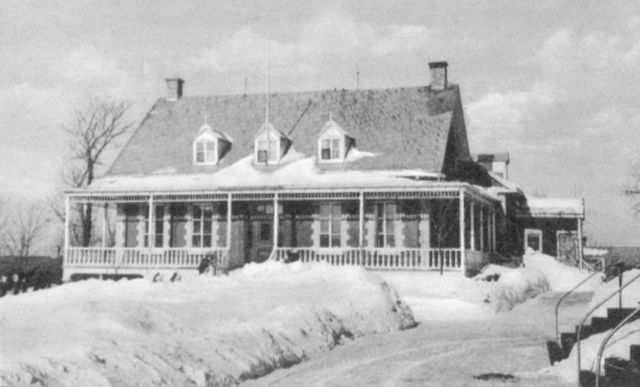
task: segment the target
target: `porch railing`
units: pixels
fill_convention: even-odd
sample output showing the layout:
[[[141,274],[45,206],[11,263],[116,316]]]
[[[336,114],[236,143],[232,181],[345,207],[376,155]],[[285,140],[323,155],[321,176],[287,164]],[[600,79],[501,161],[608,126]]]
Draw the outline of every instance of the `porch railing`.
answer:
[[[181,268],[196,269],[205,256],[212,253],[222,261],[222,265],[226,265],[228,257],[227,248],[167,248],[150,250],[146,248],[112,248],[90,247],[71,247],[66,249],[64,267],[118,268]]]
[[[272,256],[275,260],[289,261],[298,260],[304,262],[326,262],[333,265],[344,265],[361,266],[373,269],[420,269],[424,270],[441,269],[453,269],[457,270],[464,269],[460,249],[451,248],[435,249],[405,248],[311,248],[278,247]]]

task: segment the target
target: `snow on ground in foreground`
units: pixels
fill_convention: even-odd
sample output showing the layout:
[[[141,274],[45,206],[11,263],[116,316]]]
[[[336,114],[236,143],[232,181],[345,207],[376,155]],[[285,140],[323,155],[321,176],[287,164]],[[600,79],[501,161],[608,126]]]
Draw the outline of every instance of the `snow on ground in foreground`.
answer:
[[[634,321],[622,327],[612,338],[605,349],[602,361],[607,357],[614,356],[629,359],[629,346],[640,342],[640,321]],[[588,337],[581,345],[581,363],[582,369],[595,371],[595,363],[597,352],[602,341],[610,331]],[[566,381],[577,381],[577,348],[574,346],[569,358],[542,372],[558,376]],[[601,284],[595,289],[593,297],[580,316],[579,321],[592,309],[618,289],[618,283],[617,278]],[[640,278],[623,290],[623,307],[637,307],[640,300]],[[607,308],[618,308],[618,297],[614,296],[597,309],[587,320],[585,324],[589,324],[591,316],[607,316]],[[624,273],[623,283],[626,283],[634,277],[640,274],[640,270],[632,270]],[[600,369],[603,370],[603,362]]]
[[[106,282],[90,280],[0,300],[0,383],[11,386],[36,384],[69,386],[146,385],[160,386],[230,384],[263,375],[274,369],[297,363],[312,355],[327,351],[346,339],[378,332],[401,330],[414,325],[412,313],[392,289],[378,277],[359,268],[339,268],[321,264],[285,264],[271,262],[262,264],[252,264],[225,277],[199,277],[191,281],[172,283],[151,283],[145,280]]]
[[[601,373],[604,373],[604,359],[612,356],[629,359],[630,355],[630,345],[639,343],[640,337],[640,321],[634,321],[622,327],[611,339],[608,343],[603,353],[601,360]],[[581,369],[595,371],[596,367],[596,363],[597,353],[603,340],[610,331],[606,331],[589,337],[585,340],[581,342]],[[577,348],[575,345],[569,357],[544,372],[558,377],[562,380],[568,382],[573,382],[577,381]]]
[[[489,265],[480,274],[473,278],[466,278],[462,272],[443,272],[442,276],[438,271],[420,272],[377,272],[397,289],[400,295],[409,305],[418,321],[441,320],[474,319],[491,314],[486,312],[497,312],[509,310],[516,305],[545,292],[550,289],[544,275],[538,270],[527,268],[510,268],[494,265]]]
[[[535,269],[541,271],[547,279],[547,280],[552,291],[567,291],[571,289],[588,276],[589,272],[581,270],[575,267],[566,265],[558,261],[555,257],[535,252],[530,252],[522,257],[525,267]],[[597,275],[579,288],[583,291],[591,291],[601,283],[601,277]]]

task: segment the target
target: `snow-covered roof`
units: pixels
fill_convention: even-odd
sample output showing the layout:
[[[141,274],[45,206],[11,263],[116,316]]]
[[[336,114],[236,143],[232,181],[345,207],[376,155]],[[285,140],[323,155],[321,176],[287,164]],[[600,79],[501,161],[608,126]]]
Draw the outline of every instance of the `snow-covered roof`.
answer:
[[[583,250],[583,254],[586,256],[604,256],[608,254],[609,252],[608,250],[604,249],[589,247],[584,247]]]
[[[174,191],[232,189],[275,188],[300,188],[393,187],[418,187],[426,185],[424,180],[437,180],[441,175],[422,170],[412,170],[404,169],[375,171],[371,170],[350,170],[346,169],[326,170],[319,168],[314,156],[307,156],[291,148],[280,162],[279,167],[275,169],[254,164],[252,155],[247,156],[228,167],[213,173],[180,174],[167,170],[160,170],[155,174],[132,176],[134,175],[107,176],[97,180],[86,190],[102,192],[125,192]],[[351,157],[347,159],[347,163],[369,158],[377,158],[376,154],[354,150]]]
[[[533,217],[573,217],[584,218],[584,204],[582,199],[576,198],[539,198],[531,196],[527,196],[526,199],[527,204],[526,207],[528,214]]]
[[[494,184],[486,189],[493,194],[506,193],[512,193],[521,192],[521,191],[517,184],[498,175],[490,171],[487,172],[493,181]]]
[[[456,158],[470,158],[464,125],[458,87],[454,85],[442,91],[433,91],[426,87],[365,90],[334,90],[294,93],[275,93],[270,96],[269,123],[291,139],[293,147],[307,155],[317,155],[317,138],[331,112],[333,121],[356,139],[358,148],[364,151],[375,153],[378,157],[364,157],[348,163],[318,165],[318,168],[360,170],[387,170],[418,169],[433,173],[442,173],[445,166],[447,143],[453,141],[452,147],[456,152]],[[133,176],[148,175],[159,170],[168,170],[187,175],[216,173],[234,164],[253,153],[254,138],[264,121],[264,95],[187,96],[174,101],[158,100],[121,152],[108,172],[108,176]],[[233,138],[233,146],[216,165],[198,166],[191,162],[191,144],[202,124],[202,117],[207,117],[208,124],[213,130]],[[280,164],[270,168],[282,168]]]

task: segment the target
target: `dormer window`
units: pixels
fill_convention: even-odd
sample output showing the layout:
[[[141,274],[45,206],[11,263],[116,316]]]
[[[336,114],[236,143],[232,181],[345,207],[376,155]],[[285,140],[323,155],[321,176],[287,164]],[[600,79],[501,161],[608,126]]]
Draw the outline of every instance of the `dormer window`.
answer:
[[[212,140],[203,140],[195,142],[195,164],[214,164],[217,162],[216,151],[216,141]]]
[[[193,163],[196,165],[216,165],[231,148],[231,139],[223,133],[215,131],[208,125],[206,123],[199,131],[193,142]]]
[[[325,161],[334,160],[338,160],[342,159],[341,154],[342,154],[341,149],[342,148],[341,144],[341,140],[338,138],[323,138],[321,141],[321,160]]]
[[[288,150],[291,145],[291,139],[283,133],[277,130],[270,124],[264,124],[256,135],[254,145],[254,159],[256,164],[269,165],[278,164],[280,160]]]
[[[334,121],[330,118],[323,127],[318,138],[318,161],[321,163],[343,162],[350,149],[355,146],[355,140]]]
[[[278,161],[278,141],[271,139],[257,141],[257,163],[265,164],[266,163],[273,163]]]

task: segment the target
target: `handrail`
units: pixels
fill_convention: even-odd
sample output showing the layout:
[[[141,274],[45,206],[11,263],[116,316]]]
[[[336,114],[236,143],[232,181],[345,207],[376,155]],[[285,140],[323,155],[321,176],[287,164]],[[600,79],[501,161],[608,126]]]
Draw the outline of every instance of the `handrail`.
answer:
[[[576,339],[577,351],[577,364],[578,382],[578,386],[580,387],[581,356],[581,344],[580,346],[581,338],[581,334],[582,328],[585,322],[590,315],[601,306],[632,283],[637,279],[640,278],[640,274],[638,274],[632,278],[632,279],[612,293],[590,310],[584,317],[578,326],[577,331]]]
[[[634,316],[640,311],[640,304],[636,309],[618,324],[604,339],[601,343],[597,354],[596,361],[595,383],[595,387],[599,387],[600,366],[601,360],[605,346],[614,334],[623,326]]]
[[[565,299],[578,288],[588,281],[594,276],[600,272],[593,272],[571,289],[564,294],[557,302],[555,306],[555,326],[556,338],[557,342],[560,342],[559,325],[559,308],[561,303]]]

